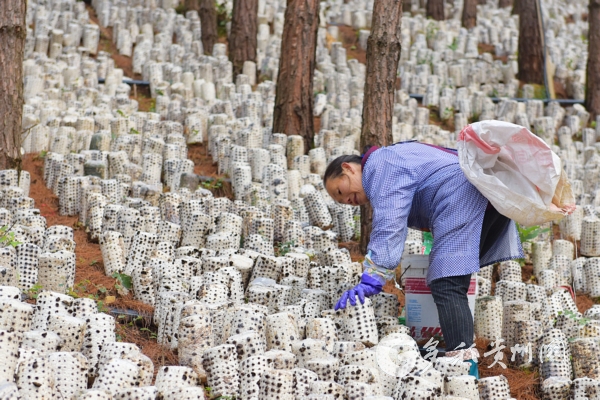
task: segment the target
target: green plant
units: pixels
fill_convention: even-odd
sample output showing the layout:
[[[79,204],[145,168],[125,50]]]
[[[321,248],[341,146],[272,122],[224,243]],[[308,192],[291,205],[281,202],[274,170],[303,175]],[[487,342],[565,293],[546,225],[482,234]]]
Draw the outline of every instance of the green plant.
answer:
[[[456,51],[458,47],[458,39],[455,37],[453,40],[452,44],[448,46],[448,48],[454,51]]]
[[[92,266],[94,266],[98,264],[98,261],[94,259],[94,260],[91,261],[89,265]]]
[[[542,85],[535,85],[534,92],[534,99],[539,99],[543,100],[547,98],[547,93],[546,88]]]
[[[223,187],[223,178],[219,178],[217,179],[212,179],[205,181],[201,182],[202,187],[211,190],[219,189]]]
[[[117,112],[121,117],[126,117],[126,115],[122,110],[118,109]]]
[[[162,96],[164,95],[164,92],[160,89],[155,89],[156,94]]]
[[[184,2],[182,2],[175,8],[175,12],[178,14],[185,15],[186,12],[188,11],[186,6]]]
[[[46,156],[48,152],[46,150],[42,150],[36,157],[38,159],[45,159]]]
[[[450,119],[454,113],[454,108],[452,107],[445,107],[444,111],[442,113],[442,119]]]
[[[436,35],[439,30],[439,28],[435,22],[431,21],[432,22],[429,22],[426,28],[426,39],[429,40],[433,39]]]
[[[592,128],[596,128],[597,126],[597,122],[595,121],[591,121],[590,126]]]
[[[79,282],[72,287],[67,289],[67,294],[70,296],[75,298],[86,297],[83,293],[87,292],[88,290],[87,284],[92,284],[91,281],[90,281],[86,279]]]
[[[141,330],[139,331],[144,332],[148,332],[150,338],[152,339],[156,339],[157,337],[157,333],[145,327],[143,327],[139,329]]]
[[[130,128],[130,132],[128,133],[133,134],[134,134],[138,135],[139,133],[139,131],[133,128]]]
[[[27,290],[27,294],[28,294],[30,298],[37,299],[37,298],[39,294],[43,289],[43,287],[39,284],[37,283]]]
[[[560,311],[559,310],[558,315],[565,315],[579,324],[577,325],[586,325],[590,320],[589,318],[581,317],[577,315],[577,314],[570,310],[563,310],[565,311]]]
[[[130,320],[127,324],[128,326],[133,327],[137,325],[137,324],[143,320],[143,317],[139,315],[134,318],[135,319]]]
[[[67,288],[67,294],[72,297],[79,298],[84,297],[96,300],[97,302],[99,299],[99,294],[87,294],[88,290],[88,285],[90,285],[94,288],[100,293],[104,295],[108,293],[108,289],[101,285],[97,285],[90,281],[91,280],[86,279],[81,281],[71,288]]]
[[[279,244],[278,249],[278,256],[283,256],[290,252],[295,246],[295,241],[291,241],[284,242]]]
[[[116,279],[115,288],[119,294],[126,294],[132,287],[132,283],[131,276],[117,272],[114,272],[112,276],[112,277]]]
[[[220,4],[216,4],[217,18],[217,32],[219,37],[227,37],[227,31],[226,27],[228,22],[231,21],[231,14],[230,10],[228,10],[226,1]]]
[[[517,225],[519,235],[521,242],[531,241],[540,235],[544,233],[549,232],[550,228],[542,228],[539,226],[533,226],[525,228],[518,224]]]
[[[98,300],[97,303],[97,308],[99,313],[107,313],[111,310],[105,305],[104,301],[100,300]]]
[[[17,241],[15,237],[15,233],[11,230],[14,225],[14,224],[9,228],[7,225],[0,227],[0,247],[15,247],[23,243]]]

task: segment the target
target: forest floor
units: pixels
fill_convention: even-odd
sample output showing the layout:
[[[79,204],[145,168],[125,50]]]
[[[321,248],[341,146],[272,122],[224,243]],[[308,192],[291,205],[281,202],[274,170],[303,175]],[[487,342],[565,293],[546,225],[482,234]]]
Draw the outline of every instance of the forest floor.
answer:
[[[105,275],[102,257],[99,244],[89,241],[86,232],[76,217],[62,216],[58,213],[58,198],[45,185],[43,179],[43,158],[33,153],[25,156],[23,167],[31,174],[31,195],[49,225],[65,225],[74,228],[77,259],[75,285],[71,294],[75,296],[92,298],[98,301],[99,309],[115,315],[117,323],[117,338],[121,341],[135,343],[154,363],[156,372],[160,366],[178,365],[177,353],[156,342],[157,328],[151,321],[153,307],[136,300],[129,294],[124,294],[117,279]],[[506,369],[497,364],[490,368],[494,361],[493,357],[482,357],[490,348],[488,341],[477,340],[477,347],[481,353],[480,372],[482,377],[502,374],[508,378],[512,396],[521,400],[530,400],[542,398],[539,388],[540,378],[537,369],[527,369],[517,368],[509,365]],[[141,79],[140,75],[132,73],[131,58],[119,55],[113,42],[111,28],[101,28],[100,49],[111,54],[116,66],[124,70],[125,76],[135,79]],[[204,145],[189,146],[188,155],[195,165],[194,172],[200,175],[219,178],[218,172]],[[339,26],[339,39],[347,50],[348,58],[355,58],[364,63],[366,62],[366,51],[359,46],[356,32],[349,27]],[[139,111],[150,111],[155,104],[147,89],[139,87],[132,91],[132,97],[139,102]],[[353,261],[363,260],[357,241],[339,244],[350,251]],[[595,303],[586,295],[578,294],[576,300],[579,311],[584,312]],[[397,295],[402,308],[404,304],[404,295],[392,282],[388,282],[383,290]],[[532,273],[531,264],[523,267],[523,279],[528,280]],[[92,22],[99,24],[94,10],[88,6]],[[508,365],[509,352],[506,348],[504,362]],[[442,125],[433,117],[431,123]],[[319,126],[319,119],[315,118],[315,126]],[[453,126],[442,126],[446,129],[453,129]]]

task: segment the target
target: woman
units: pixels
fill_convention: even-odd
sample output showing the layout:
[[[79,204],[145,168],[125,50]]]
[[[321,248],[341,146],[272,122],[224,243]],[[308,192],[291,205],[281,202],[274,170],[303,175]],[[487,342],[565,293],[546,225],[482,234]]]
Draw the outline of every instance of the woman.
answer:
[[[400,262],[408,227],[432,233],[434,240],[431,252],[427,280],[438,311],[440,324],[446,345],[446,356],[460,357],[472,363],[472,374],[477,375],[477,349],[472,349],[474,333],[473,321],[468,302],[467,293],[472,273],[478,272],[481,266],[516,258],[523,258],[523,253],[515,223],[498,213],[487,200],[466,178],[460,168],[456,151],[412,141],[400,143],[380,149],[373,147],[362,157],[351,155],[340,156],[328,166],[324,176],[324,184],[331,197],[341,204],[362,205],[370,202],[373,209],[372,231],[360,284],[344,293],[336,305],[336,309],[345,308],[348,300],[352,306],[356,305],[355,295],[364,303],[364,298],[381,292],[386,281],[394,277],[394,271]]]

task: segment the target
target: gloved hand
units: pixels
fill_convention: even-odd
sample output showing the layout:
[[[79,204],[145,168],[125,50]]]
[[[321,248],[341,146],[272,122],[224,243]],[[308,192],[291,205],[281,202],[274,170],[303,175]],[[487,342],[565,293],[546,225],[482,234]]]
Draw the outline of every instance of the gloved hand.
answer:
[[[376,279],[364,272],[361,277],[361,282],[353,288],[345,292],[338,301],[335,307],[336,311],[340,309],[345,309],[349,299],[351,306],[356,306],[356,301],[355,297],[357,294],[361,303],[364,304],[365,298],[378,294],[383,290],[383,285]]]

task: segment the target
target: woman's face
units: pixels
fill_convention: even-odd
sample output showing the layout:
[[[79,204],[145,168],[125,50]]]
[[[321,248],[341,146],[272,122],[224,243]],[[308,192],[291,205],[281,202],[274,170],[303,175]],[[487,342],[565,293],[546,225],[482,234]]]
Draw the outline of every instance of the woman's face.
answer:
[[[362,185],[362,171],[360,165],[353,163],[342,163],[343,174],[335,178],[326,180],[326,189],[329,194],[336,202],[355,206],[360,205],[368,204],[368,199]]]

